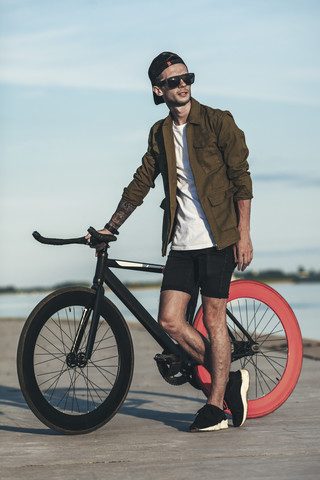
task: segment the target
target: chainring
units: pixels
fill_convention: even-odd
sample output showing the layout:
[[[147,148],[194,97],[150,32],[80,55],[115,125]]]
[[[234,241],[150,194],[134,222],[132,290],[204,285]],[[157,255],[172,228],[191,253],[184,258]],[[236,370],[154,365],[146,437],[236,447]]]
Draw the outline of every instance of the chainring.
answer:
[[[193,368],[186,368],[182,360],[178,357],[173,354],[167,354],[164,352],[161,354],[157,354],[154,358],[157,364],[159,372],[166,382],[172,385],[177,386],[184,384],[188,382],[197,389],[200,389],[196,380],[193,374]]]

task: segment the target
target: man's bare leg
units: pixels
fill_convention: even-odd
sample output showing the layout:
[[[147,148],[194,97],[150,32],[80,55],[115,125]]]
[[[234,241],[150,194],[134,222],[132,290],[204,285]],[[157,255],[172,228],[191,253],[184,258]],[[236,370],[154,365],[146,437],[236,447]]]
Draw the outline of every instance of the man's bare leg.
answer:
[[[210,369],[210,353],[209,342],[196,330],[192,326],[186,322],[185,314],[188,303],[190,299],[190,295],[184,292],[173,290],[166,290],[161,293],[160,299],[159,318],[158,317],[159,323],[170,336],[172,338],[177,341],[180,346],[193,358],[201,364],[203,364]]]
[[[204,323],[207,330],[210,342],[185,321],[186,308],[191,296],[185,293],[171,290],[162,292],[160,300],[159,322],[168,334],[179,343],[179,345],[201,364],[203,364],[212,375],[211,391],[207,400],[207,407],[214,410],[217,406],[219,410],[210,411],[216,423],[207,425],[207,410],[204,414],[201,408],[195,421],[190,427],[190,431],[218,430],[227,428],[228,424],[222,411],[226,388],[229,377],[229,373],[231,358],[231,346],[226,321],[226,308],[227,300],[207,297],[202,297],[204,313]],[[246,419],[247,407],[247,401],[246,397],[249,384],[248,371],[234,372],[232,392],[231,397],[229,391],[228,404],[232,414],[234,426],[241,426]],[[203,422],[203,414],[205,419]]]
[[[209,369],[212,379],[210,395],[208,396],[207,403],[211,404],[223,409],[223,404],[225,391],[228,380],[231,360],[231,346],[226,321],[226,309],[227,299],[219,299],[202,296],[202,300],[204,315],[204,324],[207,330],[210,342],[211,362]]]
[[[223,403],[225,390],[229,375],[231,352],[231,347],[226,322],[226,299],[218,299],[207,297],[202,297],[204,313],[204,323],[208,333],[210,343],[196,330],[186,322],[185,317],[186,308],[190,299],[190,295],[184,292],[172,290],[167,290],[161,293],[160,301],[159,322],[166,332],[193,358],[206,367],[211,374],[212,378],[211,391],[207,401],[209,403],[223,409]]]

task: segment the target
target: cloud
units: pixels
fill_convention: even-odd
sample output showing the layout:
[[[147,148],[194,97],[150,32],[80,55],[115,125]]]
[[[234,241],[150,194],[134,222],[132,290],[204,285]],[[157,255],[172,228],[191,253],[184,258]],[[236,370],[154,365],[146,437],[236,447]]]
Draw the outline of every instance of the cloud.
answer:
[[[101,2],[77,2],[51,4],[45,8],[42,2],[33,1],[30,8],[26,8],[23,2],[15,2],[20,8],[11,11],[13,18],[5,23],[1,39],[1,55],[0,82],[15,85],[86,88],[111,90],[144,91],[148,85],[146,73],[147,61],[160,44],[170,43],[173,48],[181,43],[181,30],[172,28],[181,6],[170,3],[171,14],[168,18],[162,9],[158,14],[158,22],[154,24],[153,2],[139,2],[134,5],[127,1],[120,5]],[[319,83],[320,71],[315,50],[317,43],[314,15],[306,9],[303,13],[296,7],[289,10],[276,6],[277,16],[271,6],[256,7],[254,2],[246,2],[241,8],[237,2],[231,2],[229,10],[210,2],[203,1],[196,5],[187,1],[188,6],[184,19],[186,32],[192,28],[192,38],[186,37],[182,48],[196,72],[199,83],[195,84],[196,93],[235,98],[269,101],[311,106],[320,105]],[[161,39],[167,28],[171,31],[170,42]],[[214,17],[215,29],[209,29]],[[165,1],[165,7],[169,8],[169,2]],[[4,4],[8,9],[10,2]],[[203,16],[203,7],[207,13]]]
[[[117,90],[123,89],[135,91],[145,89],[147,81],[143,82],[133,74],[129,79],[128,70],[134,72],[135,55],[129,54],[127,58],[122,55],[120,49],[117,53],[115,47],[95,45],[90,29],[78,26],[70,26],[64,28],[54,29],[32,33],[1,36],[0,67],[0,82],[6,84],[33,86],[68,87]]]

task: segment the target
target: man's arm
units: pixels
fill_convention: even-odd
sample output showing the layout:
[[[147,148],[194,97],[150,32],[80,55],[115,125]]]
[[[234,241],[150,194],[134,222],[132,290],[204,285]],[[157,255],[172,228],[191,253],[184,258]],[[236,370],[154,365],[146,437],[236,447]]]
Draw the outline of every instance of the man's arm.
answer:
[[[240,235],[240,239],[234,246],[234,255],[235,261],[238,265],[238,270],[244,271],[250,264],[252,260],[253,256],[253,248],[250,235],[250,222],[251,200],[248,199],[244,200],[238,200],[237,202],[239,218],[238,228]]]
[[[238,266],[238,270],[244,271],[251,262],[253,255],[253,250],[250,235],[250,213],[252,193],[252,183],[247,160],[249,152],[245,140],[244,132],[238,128],[230,112],[224,112],[220,129],[218,143],[223,152],[224,158],[227,168],[227,175],[236,188],[234,199],[238,208],[238,228],[240,235],[240,239],[234,246],[234,256]]]
[[[119,203],[117,208],[115,212],[112,216],[110,220],[103,229],[97,231],[100,233],[105,234],[114,234],[131,214],[135,210],[136,206],[130,203],[123,198],[122,198]],[[98,244],[93,247],[97,250],[100,250],[106,245],[102,244]],[[90,234],[85,237],[89,240],[91,236]]]
[[[118,230],[120,227],[136,208],[136,205],[134,205],[122,198],[119,203],[115,212],[112,216],[109,222],[105,225],[105,229],[108,229],[108,226],[112,228],[113,229]]]

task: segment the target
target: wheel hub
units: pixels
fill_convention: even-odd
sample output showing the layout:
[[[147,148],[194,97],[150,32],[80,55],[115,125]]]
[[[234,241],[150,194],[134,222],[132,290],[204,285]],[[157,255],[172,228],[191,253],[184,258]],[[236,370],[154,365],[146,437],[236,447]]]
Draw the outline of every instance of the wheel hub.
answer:
[[[254,354],[259,352],[260,350],[260,345],[257,343],[255,343],[251,345],[251,349]]]
[[[232,344],[232,361],[245,357],[249,356],[253,356],[257,354],[260,350],[260,346],[258,342],[252,343],[248,341],[233,341]]]
[[[66,360],[66,362],[69,368],[74,368],[78,366],[78,367],[83,368],[87,365],[88,361],[84,352],[74,353],[75,352],[71,352],[67,355]]]

